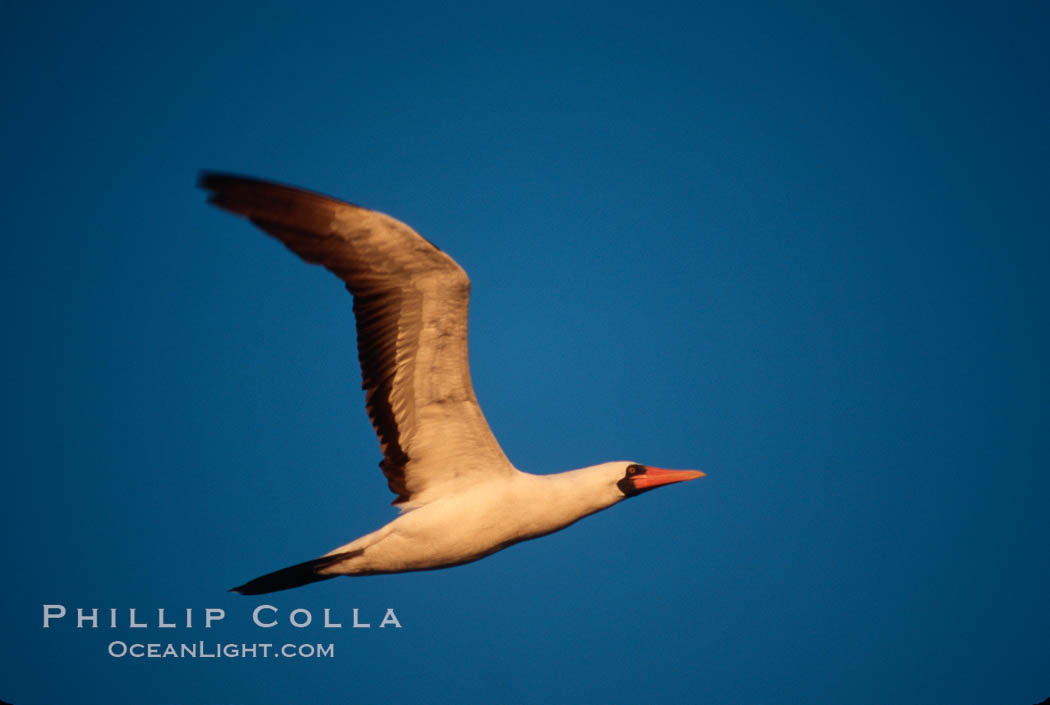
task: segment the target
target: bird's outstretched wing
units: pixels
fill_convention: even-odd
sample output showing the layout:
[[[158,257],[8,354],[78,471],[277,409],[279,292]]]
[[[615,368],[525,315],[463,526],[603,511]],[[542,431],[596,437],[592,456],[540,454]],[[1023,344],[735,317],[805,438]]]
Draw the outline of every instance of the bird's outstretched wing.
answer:
[[[245,217],[308,262],[322,265],[344,281],[352,296],[367,413],[378,436],[384,459],[379,463],[398,504],[420,504],[497,474],[515,472],[490,430],[474,395],[469,370],[467,331],[470,279],[454,260],[406,225],[384,214],[296,188],[228,174],[202,172],[198,185],[211,192],[209,200],[216,206]]]

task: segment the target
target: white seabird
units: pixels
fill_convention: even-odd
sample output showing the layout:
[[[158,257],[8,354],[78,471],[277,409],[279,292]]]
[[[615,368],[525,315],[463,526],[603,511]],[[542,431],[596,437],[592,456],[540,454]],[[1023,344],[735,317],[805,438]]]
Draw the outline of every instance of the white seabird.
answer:
[[[336,577],[438,569],[475,561],[518,542],[552,533],[586,516],[655,487],[702,477],[701,471],[661,469],[621,460],[556,474],[536,475],[519,471],[510,463],[493,435],[476,400],[469,373],[467,326],[470,282],[465,272],[453,259],[404,224],[384,214],[296,188],[234,175],[203,172],[198,183],[216,206],[245,217],[308,262],[322,265],[344,281],[352,296],[367,412],[380,442],[383,458],[380,465],[401,512],[391,523],[315,559],[264,575],[233,589],[242,594],[262,594]]]

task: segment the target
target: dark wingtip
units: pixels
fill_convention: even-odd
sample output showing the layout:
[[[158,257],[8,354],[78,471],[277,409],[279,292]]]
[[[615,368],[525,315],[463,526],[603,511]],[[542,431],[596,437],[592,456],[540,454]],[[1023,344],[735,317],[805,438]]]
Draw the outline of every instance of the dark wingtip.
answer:
[[[198,174],[196,186],[208,192],[208,202],[221,208],[237,213],[237,209],[228,207],[228,193],[239,184],[250,183],[255,183],[256,180],[232,174],[214,171],[202,170]]]
[[[319,573],[321,569],[340,562],[356,555],[360,555],[360,551],[352,551],[311,560],[298,564],[261,576],[242,585],[232,588],[230,592],[246,595],[256,595],[290,589],[311,583],[330,579],[339,576]]]
[[[202,170],[198,172],[196,184],[199,188],[206,190],[215,190],[221,181],[227,180],[231,175],[209,170]]]
[[[330,207],[337,206],[348,206],[363,210],[369,210],[361,206],[323,193],[276,181],[266,180],[234,173],[203,169],[198,172],[197,185],[201,189],[212,192],[209,201],[223,208],[239,212],[238,208],[232,208],[225,202],[227,198],[233,198],[235,203],[244,198],[254,201],[260,198],[265,201],[283,200],[304,201],[310,205]]]
[[[209,183],[210,179],[217,173],[207,170],[200,170],[197,175],[196,186],[203,189],[210,189]]]
[[[216,190],[224,186],[235,182],[246,183],[251,183],[265,185],[278,185],[252,177],[226,172],[207,170],[205,169],[198,172],[196,185],[200,188],[207,190]]]

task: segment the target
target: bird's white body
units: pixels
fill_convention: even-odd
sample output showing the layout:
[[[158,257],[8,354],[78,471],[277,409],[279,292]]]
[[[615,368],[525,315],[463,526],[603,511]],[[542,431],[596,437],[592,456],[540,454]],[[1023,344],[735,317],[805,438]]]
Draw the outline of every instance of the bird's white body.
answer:
[[[670,471],[622,461],[551,475],[534,475],[518,471],[505,456],[483,416],[471,385],[467,347],[467,315],[470,279],[454,260],[406,225],[386,215],[300,189],[237,176],[204,173],[199,185],[212,192],[211,203],[248,219],[308,262],[322,265],[341,279],[353,296],[359,356],[367,411],[385,457],[379,464],[403,512],[390,523],[319,558],[270,573],[234,589],[244,594],[261,594],[342,575],[362,575],[436,569],[474,561],[513,544],[556,531],[588,515],[654,487],[702,476],[699,471]]]
[[[462,564],[482,558],[515,543],[552,533],[626,498],[614,482],[622,475],[625,462],[616,462],[550,475],[537,475],[520,472],[476,484],[466,490],[441,497],[418,507],[409,507],[387,525],[330,552],[328,556],[345,555],[349,557],[318,571],[327,575],[357,575],[425,570]]]

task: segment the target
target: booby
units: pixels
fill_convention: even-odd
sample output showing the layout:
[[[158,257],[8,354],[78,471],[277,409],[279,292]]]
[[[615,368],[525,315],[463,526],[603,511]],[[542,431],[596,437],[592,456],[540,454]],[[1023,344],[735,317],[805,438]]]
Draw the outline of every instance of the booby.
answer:
[[[622,460],[554,474],[538,475],[517,470],[506,457],[485,420],[474,393],[469,372],[467,325],[470,283],[466,272],[448,255],[406,225],[387,215],[299,188],[225,173],[201,172],[199,186],[208,191],[211,204],[246,218],[307,262],[322,265],[342,280],[352,296],[366,409],[380,443],[383,458],[379,464],[401,512],[391,522],[320,557],[258,577],[232,590],[245,595],[263,594],[341,576],[356,576],[438,569],[473,562],[516,543],[560,530],[584,517],[654,488],[705,476],[701,471],[664,469]]]

